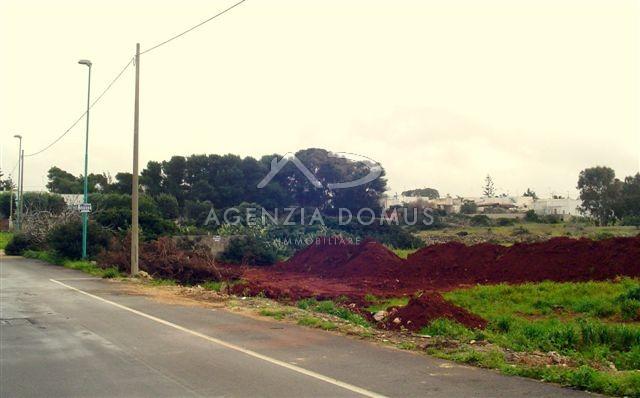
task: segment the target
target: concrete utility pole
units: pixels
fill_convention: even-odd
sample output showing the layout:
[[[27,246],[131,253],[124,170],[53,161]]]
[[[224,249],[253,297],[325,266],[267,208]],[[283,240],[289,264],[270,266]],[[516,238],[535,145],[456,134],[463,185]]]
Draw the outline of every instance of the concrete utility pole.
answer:
[[[20,231],[20,213],[21,205],[20,207],[21,201],[21,185],[22,155],[23,151],[22,150],[22,136],[17,134],[13,137],[19,139],[18,165],[18,171],[17,194],[17,201],[18,207],[16,210],[16,229]]]
[[[85,152],[84,171],[83,203],[86,205],[88,202],[88,151],[89,129],[90,92],[92,62],[88,60],[79,60],[77,63],[88,66],[88,80],[87,99],[86,122]],[[88,224],[88,212],[83,208],[82,217],[82,257],[84,260],[87,256],[87,246]]]
[[[139,105],[139,85],[140,63],[140,44],[136,43],[135,68],[135,89],[134,112],[134,129],[133,152],[132,188],[132,200],[131,245],[131,275],[134,276],[138,274],[139,270],[139,266],[138,262],[139,256],[139,235],[138,212],[138,197],[139,193],[138,174],[138,161]]]
[[[9,175],[11,183],[10,188],[10,202],[9,221],[9,230],[12,231],[13,229],[13,216],[12,218],[13,210],[13,184],[13,180],[11,175]]]
[[[20,170],[20,186],[19,188],[20,192],[18,205],[19,223],[19,229],[21,230],[23,222],[23,213],[24,191],[24,149],[21,150],[20,165],[21,165]]]

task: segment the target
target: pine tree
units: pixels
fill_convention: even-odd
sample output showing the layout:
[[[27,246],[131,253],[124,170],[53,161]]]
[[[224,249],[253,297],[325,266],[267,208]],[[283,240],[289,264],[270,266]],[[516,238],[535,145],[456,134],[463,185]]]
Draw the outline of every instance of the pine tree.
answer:
[[[495,188],[493,180],[491,176],[487,175],[485,179],[485,185],[483,189],[483,195],[487,197],[494,197],[495,195]]]

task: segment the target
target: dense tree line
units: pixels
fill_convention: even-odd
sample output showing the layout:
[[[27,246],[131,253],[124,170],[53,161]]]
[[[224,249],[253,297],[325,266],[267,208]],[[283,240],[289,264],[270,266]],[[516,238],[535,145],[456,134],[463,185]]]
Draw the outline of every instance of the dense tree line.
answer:
[[[37,212],[44,211],[53,213],[57,213],[66,207],[66,205],[62,197],[58,195],[53,195],[43,192],[25,192],[23,199],[24,212],[28,212],[30,211]],[[0,215],[5,218],[9,217],[11,205],[10,203],[12,198],[16,202],[16,191],[12,195],[10,191],[0,192]],[[13,207],[14,217],[17,210],[15,206]]]
[[[383,173],[381,177],[360,186],[344,189],[328,189],[327,184],[331,183],[352,181],[367,175],[371,168],[371,164],[333,156],[326,150],[314,148],[298,151],[295,155],[321,183],[321,187],[314,186],[292,161],[286,164],[264,188],[257,188],[258,183],[271,171],[272,162],[282,159],[279,155],[266,155],[258,159],[233,155],[207,155],[175,156],[165,161],[150,161],[141,173],[140,181],[143,192],[154,198],[162,195],[175,198],[180,214],[197,213],[204,209],[209,210],[212,206],[218,209],[227,208],[245,202],[254,202],[268,209],[284,208],[290,206],[319,208],[324,214],[335,214],[338,208],[359,209],[365,206],[380,211],[380,198],[386,189],[386,180]],[[114,193],[131,194],[131,173],[117,173],[114,180],[108,174],[89,174],[89,192],[96,193]],[[47,189],[55,193],[82,193],[83,176],[77,177],[57,167],[49,169]]]

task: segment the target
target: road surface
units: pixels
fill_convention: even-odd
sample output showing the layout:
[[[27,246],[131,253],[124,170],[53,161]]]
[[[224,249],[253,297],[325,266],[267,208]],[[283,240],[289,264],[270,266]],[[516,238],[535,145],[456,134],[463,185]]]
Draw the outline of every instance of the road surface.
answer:
[[[585,396],[589,394],[527,379],[503,376],[491,371],[463,366],[417,354],[384,347],[327,332],[243,316],[220,309],[162,303],[145,297],[125,293],[121,284],[90,277],[86,274],[32,260],[15,257],[0,257],[0,396],[5,397],[194,397],[204,396],[229,397],[359,397],[515,397]]]

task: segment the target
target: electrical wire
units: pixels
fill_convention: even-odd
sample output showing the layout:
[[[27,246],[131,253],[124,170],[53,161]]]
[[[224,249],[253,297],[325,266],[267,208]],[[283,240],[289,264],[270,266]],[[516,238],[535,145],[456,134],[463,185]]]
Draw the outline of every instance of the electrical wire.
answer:
[[[162,46],[190,32],[218,17],[224,14],[234,8],[245,2],[247,0],[242,0],[229,7],[207,19],[192,27],[164,41],[159,43],[152,47],[141,52],[140,55],[145,54],[154,50],[157,48]]]
[[[131,58],[129,61],[116,76],[107,86],[102,92],[90,105],[88,110],[86,111],[67,128],[63,133],[47,146],[36,152],[24,155],[26,157],[30,157],[38,155],[46,151],[58,142],[65,136],[86,116],[87,112],[89,110],[108,92],[113,85],[123,74],[130,65],[134,62],[135,58]],[[247,0],[242,0],[221,11],[209,18],[174,36],[147,49],[140,53],[142,55],[154,50],[188,33],[209,22],[245,2]]]
[[[10,176],[11,176],[17,167],[18,166],[19,160],[15,163],[15,164],[11,170],[8,174]]]
[[[26,154],[23,156],[28,157],[35,156],[47,150],[57,143],[73,129],[86,115],[88,110],[87,110],[77,119],[72,123],[70,127],[66,129],[63,133],[52,142],[48,145],[42,149],[36,152],[30,154]],[[133,62],[135,58],[131,58],[125,66],[121,70],[116,76],[106,87],[96,99],[89,105],[89,111],[97,103],[101,100],[104,95],[108,92],[115,83],[124,73],[127,69]]]

